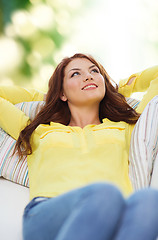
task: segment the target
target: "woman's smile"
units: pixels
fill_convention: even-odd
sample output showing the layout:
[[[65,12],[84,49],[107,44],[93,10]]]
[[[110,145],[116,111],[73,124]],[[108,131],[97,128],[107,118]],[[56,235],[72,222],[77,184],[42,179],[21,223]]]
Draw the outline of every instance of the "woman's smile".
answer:
[[[92,90],[97,88],[98,86],[95,84],[89,84],[85,85],[82,89],[83,90]]]

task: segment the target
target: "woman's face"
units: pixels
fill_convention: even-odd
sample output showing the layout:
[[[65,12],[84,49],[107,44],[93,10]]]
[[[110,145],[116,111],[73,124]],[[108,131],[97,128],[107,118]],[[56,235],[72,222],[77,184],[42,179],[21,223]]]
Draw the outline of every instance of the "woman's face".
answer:
[[[105,84],[104,79],[100,72],[99,68],[86,58],[77,58],[73,60],[66,66],[65,71],[65,73],[63,83],[63,91],[61,95],[61,99],[68,102],[69,107],[71,106],[69,105],[84,106],[90,104],[99,104],[104,97],[105,95]]]

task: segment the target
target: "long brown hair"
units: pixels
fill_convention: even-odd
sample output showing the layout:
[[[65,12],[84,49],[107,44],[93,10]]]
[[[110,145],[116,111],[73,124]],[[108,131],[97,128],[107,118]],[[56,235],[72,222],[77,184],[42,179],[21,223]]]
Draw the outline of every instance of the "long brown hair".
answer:
[[[46,100],[44,105],[33,121],[26,127],[22,130],[20,134],[16,144],[16,148],[20,156],[32,154],[32,150],[30,142],[30,138],[33,132],[37,127],[38,125],[43,124],[48,124],[51,122],[57,122],[65,125],[69,125],[71,114],[67,102],[65,102],[60,99],[63,83],[65,67],[75,58],[86,58],[98,67],[101,73],[105,80],[106,92],[104,97],[100,103],[99,116],[101,123],[103,118],[108,118],[109,120],[117,122],[122,121],[132,124],[136,123],[140,115],[126,103],[125,97],[118,92],[118,86],[112,86],[111,79],[101,64],[99,63],[91,56],[79,53],[70,57],[64,58],[61,62],[56,68],[54,72],[49,81],[49,85],[48,91],[46,96]]]

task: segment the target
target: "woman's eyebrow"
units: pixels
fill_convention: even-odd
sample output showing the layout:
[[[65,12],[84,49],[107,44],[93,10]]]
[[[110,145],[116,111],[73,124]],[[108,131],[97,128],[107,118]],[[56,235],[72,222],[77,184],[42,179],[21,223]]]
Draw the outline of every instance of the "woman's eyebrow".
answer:
[[[89,69],[93,68],[94,67],[98,67],[94,64],[90,66]]]
[[[82,70],[79,68],[72,68],[74,69],[70,69],[69,72],[71,71],[78,70]],[[88,68],[90,69],[94,67],[96,67],[96,65],[92,65]]]
[[[82,70],[78,68],[72,68],[74,69],[70,69],[69,72],[71,71],[78,70]]]

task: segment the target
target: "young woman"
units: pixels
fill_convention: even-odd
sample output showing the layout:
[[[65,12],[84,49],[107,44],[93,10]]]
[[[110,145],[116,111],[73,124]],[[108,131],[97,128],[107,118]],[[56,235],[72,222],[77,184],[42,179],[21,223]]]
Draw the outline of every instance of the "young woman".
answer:
[[[102,66],[91,57],[81,54],[75,54],[74,56],[64,59],[57,67],[49,81],[49,88],[46,98],[46,103],[34,120],[31,123],[27,117],[10,103],[2,98],[0,102],[0,126],[17,140],[17,148],[20,156],[27,154],[29,172],[30,192],[30,202],[25,209],[23,221],[23,230],[24,240],[44,239],[63,240],[94,240],[105,240],[109,239],[122,240],[154,240],[158,235],[158,211],[157,207],[158,191],[151,189],[142,190],[132,194],[133,190],[128,174],[128,157],[130,138],[134,125],[140,116],[126,102],[124,98],[111,83],[108,75]]]

